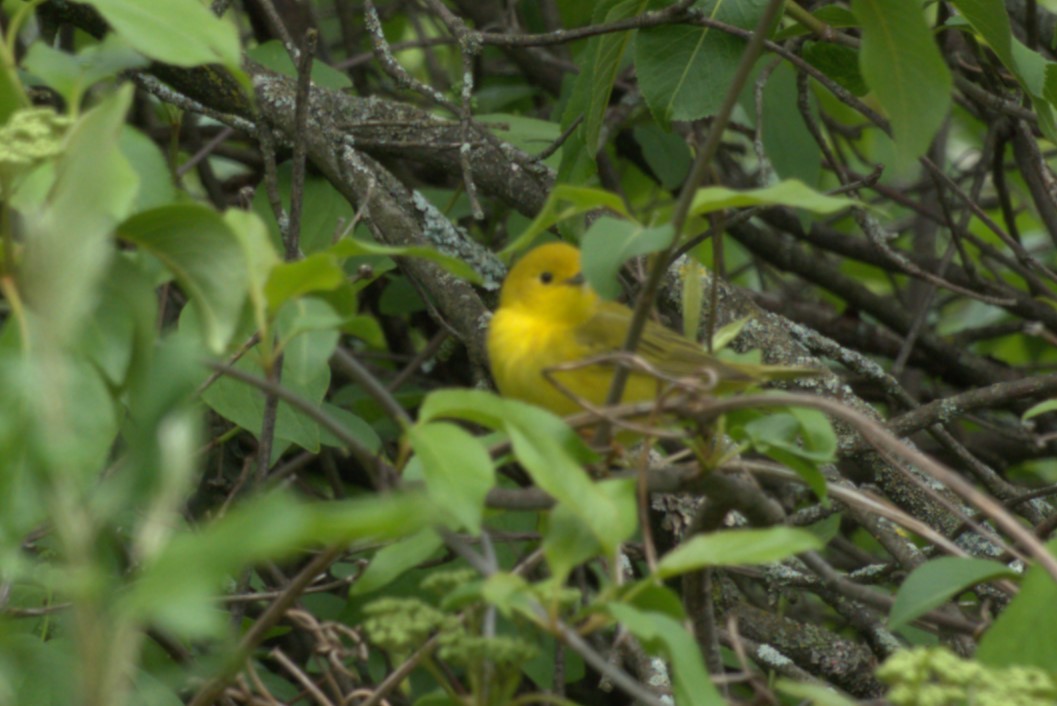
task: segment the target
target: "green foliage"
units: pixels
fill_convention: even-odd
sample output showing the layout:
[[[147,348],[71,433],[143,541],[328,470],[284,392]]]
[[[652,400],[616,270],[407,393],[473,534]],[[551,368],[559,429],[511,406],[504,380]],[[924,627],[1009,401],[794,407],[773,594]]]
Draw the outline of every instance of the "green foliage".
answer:
[[[646,28],[637,34],[635,62],[645,100],[655,118],[662,127],[668,128],[671,121],[694,120],[717,113],[741,59],[745,44],[744,40],[709,27],[677,26]],[[767,0],[748,0],[736,3],[709,0],[696,3],[695,10],[713,19],[744,29],[754,29],[767,4]]]
[[[891,121],[893,133],[901,158],[907,159],[919,157],[926,149],[949,110],[952,79],[925,21],[920,4],[915,0],[896,0],[881,2],[874,0],[853,0],[852,9],[862,26],[863,39],[859,62],[863,78],[885,108]]]
[[[1057,598],[1057,582],[1038,566],[1028,569],[1021,585],[1019,593],[982,637],[975,658],[988,667],[1034,667],[1052,673],[1057,671],[1057,646],[1051,638],[1057,628],[1057,619],[1048,608]],[[1051,553],[1054,547],[1052,541],[1049,546]]]
[[[756,530],[738,530],[720,531],[694,537],[662,557],[658,565],[658,576],[665,579],[685,573],[711,566],[754,564],[774,562],[795,554],[821,548],[821,544],[817,537],[804,530],[781,527]]]
[[[1005,668],[988,667],[978,662],[963,660],[944,648],[919,648],[900,652],[887,660],[878,670],[878,675],[891,686],[887,698],[899,706],[930,706],[934,704],[971,703],[983,706],[1025,706],[1057,702],[1057,683],[1050,672],[1039,668],[1013,666]]]
[[[919,567],[908,577],[899,590],[889,615],[888,628],[895,630],[974,585],[1001,577],[1012,578],[1017,574],[1005,566],[993,561],[965,558],[943,557],[931,561]]]
[[[89,0],[89,4],[96,8],[121,37],[144,56],[178,66],[192,66],[208,63],[220,63],[237,70],[240,60],[240,48],[237,30],[234,25],[216,17],[202,4],[193,0],[157,0],[148,7],[134,0]]]
[[[839,705],[880,694],[870,660],[900,639],[935,642],[931,613],[962,597],[960,621],[986,627],[973,663],[938,649],[898,651],[879,671],[894,704],[1057,702],[1057,582],[1033,562],[1022,575],[997,560],[935,556],[935,547],[890,525],[910,513],[947,533],[976,511],[1016,513],[1046,530],[1053,509],[1035,487],[1053,483],[1051,401],[1002,398],[1013,370],[1038,375],[1039,397],[1051,396],[1053,268],[1050,150],[1057,137],[1057,66],[997,0],[854,2],[806,9],[788,2],[748,80],[733,85],[747,45],[742,32],[756,26],[767,0],[694,2],[685,14],[658,0],[522,3],[490,18],[484,3],[446,3],[456,22],[429,3],[379,5],[383,36],[366,36],[347,2],[294,3],[260,27],[237,2],[219,17],[205,0],[3,0],[0,72],[0,703],[109,705],[297,701],[310,681],[335,703],[355,700],[341,688],[396,690],[379,698],[418,704],[614,703],[642,695],[600,695],[597,682],[669,692],[678,706],[773,698]],[[976,455],[994,504],[945,494],[938,510],[884,466],[908,451],[893,442],[875,459],[850,429],[768,390],[768,407],[715,411],[729,399],[663,399],[654,440],[640,448],[592,450],[593,428],[576,430],[550,412],[487,392],[480,342],[501,270],[480,265],[555,235],[582,245],[584,276],[603,296],[638,295],[643,269],[676,252],[683,289],[651,303],[695,338],[706,315],[719,314],[713,346],[801,355],[801,343],[856,371],[848,388],[827,377],[811,391],[902,415],[905,405],[970,391],[964,380],[989,380],[1002,408],[978,409],[979,395],[933,420]],[[317,21],[319,46],[310,71],[314,92],[307,125],[293,131],[295,49]],[[795,302],[821,330],[771,319],[725,280],[756,290],[769,309]],[[419,233],[391,233],[392,223],[441,225],[450,248],[410,244]],[[724,130],[706,182],[687,182],[709,130]],[[752,679],[713,685],[704,651]],[[1002,547],[962,526],[958,545],[991,557]],[[920,179],[915,158],[927,152],[956,185]],[[799,655],[787,625],[809,626],[822,638]],[[867,657],[844,682],[833,674],[853,659],[833,645],[859,647]],[[869,208],[881,231],[858,232],[854,210]],[[1013,459],[985,447],[990,434],[1013,440]],[[999,579],[1020,585],[1012,598],[977,587]],[[408,264],[419,259],[443,269],[440,286]],[[739,101],[727,126],[710,119],[729,96]],[[288,159],[301,137],[309,152],[305,175]],[[795,557],[810,551],[833,564],[832,576]],[[568,29],[624,21],[573,41]],[[895,595],[887,626],[870,608]],[[779,664],[813,680],[773,680]],[[1037,561],[1038,547],[1020,538],[1009,545]],[[864,104],[890,121],[891,139],[873,122]],[[302,206],[296,243],[289,229],[293,204]],[[544,34],[518,47],[518,31]],[[390,41],[391,59],[370,41]]]

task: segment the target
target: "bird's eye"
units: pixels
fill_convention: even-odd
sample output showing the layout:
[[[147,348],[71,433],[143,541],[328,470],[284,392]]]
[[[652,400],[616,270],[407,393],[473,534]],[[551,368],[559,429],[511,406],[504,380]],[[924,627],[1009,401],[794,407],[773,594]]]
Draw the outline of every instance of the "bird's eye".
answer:
[[[553,279],[553,273],[545,271],[541,273],[539,277],[540,281],[544,284],[549,284]]]

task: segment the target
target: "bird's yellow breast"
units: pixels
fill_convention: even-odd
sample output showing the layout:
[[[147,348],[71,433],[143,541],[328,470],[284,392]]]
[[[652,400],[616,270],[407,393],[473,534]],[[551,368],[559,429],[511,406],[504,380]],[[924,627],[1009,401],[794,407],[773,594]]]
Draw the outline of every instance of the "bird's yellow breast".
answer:
[[[543,372],[558,365],[584,360],[591,357],[591,351],[577,340],[574,328],[516,307],[503,307],[495,314],[489,328],[488,347],[494,379],[501,394],[544,407],[557,414],[566,415],[582,411],[582,407],[572,398],[553,384]],[[561,372],[552,371],[548,374],[570,393],[596,406],[603,405],[611,385],[614,368],[610,365],[592,365]],[[642,375],[630,375],[623,397],[624,402],[652,400],[658,393],[657,381]]]

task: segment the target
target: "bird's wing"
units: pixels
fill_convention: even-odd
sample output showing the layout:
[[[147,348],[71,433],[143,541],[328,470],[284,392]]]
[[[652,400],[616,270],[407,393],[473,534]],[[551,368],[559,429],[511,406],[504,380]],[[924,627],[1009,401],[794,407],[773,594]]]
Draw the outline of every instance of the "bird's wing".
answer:
[[[721,379],[732,381],[741,380],[750,381],[752,377],[736,367],[724,363],[706,353],[700,345],[653,321],[648,321],[635,352],[667,376],[680,377],[697,375],[707,368],[716,373]],[[626,306],[613,302],[602,302],[595,314],[576,330],[578,341],[592,356],[618,352],[623,347],[630,324],[632,313]]]

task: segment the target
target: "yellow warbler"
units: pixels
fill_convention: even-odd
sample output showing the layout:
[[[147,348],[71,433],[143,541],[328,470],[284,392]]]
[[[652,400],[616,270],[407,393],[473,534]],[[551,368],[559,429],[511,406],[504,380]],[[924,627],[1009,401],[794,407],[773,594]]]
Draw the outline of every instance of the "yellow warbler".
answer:
[[[491,371],[500,392],[505,396],[520,399],[564,415],[582,410],[576,401],[546,378],[545,371],[571,394],[595,405],[602,405],[607,398],[616,364],[613,360],[557,371],[552,368],[617,353],[625,342],[633,311],[619,303],[604,300],[585,283],[581,271],[579,250],[566,243],[550,243],[531,250],[511,269],[501,289],[500,305],[491,322],[487,342]],[[813,370],[779,366],[758,366],[723,362],[706,353],[700,345],[657,323],[647,322],[635,354],[662,375],[673,378],[713,375],[722,388],[746,386],[757,380],[813,375]],[[627,403],[654,400],[665,386],[657,377],[635,370],[629,376],[622,400]]]

